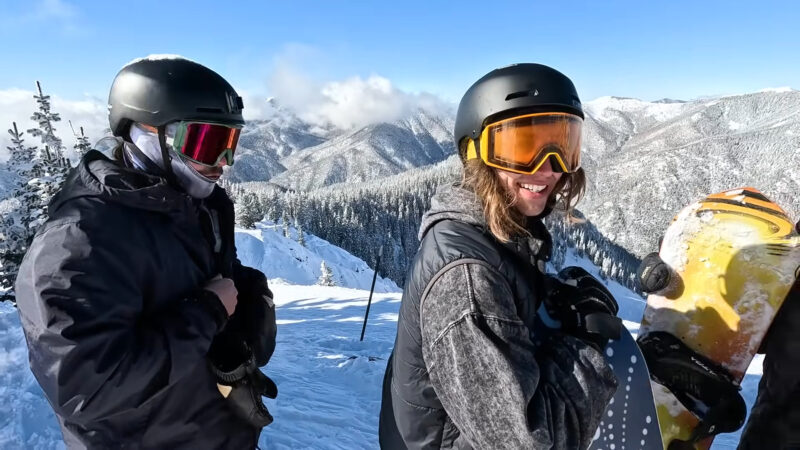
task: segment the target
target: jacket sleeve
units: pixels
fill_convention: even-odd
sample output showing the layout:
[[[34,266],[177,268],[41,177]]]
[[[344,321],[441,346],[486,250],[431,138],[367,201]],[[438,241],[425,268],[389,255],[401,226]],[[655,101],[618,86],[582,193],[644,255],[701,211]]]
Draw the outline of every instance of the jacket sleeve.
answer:
[[[559,334],[538,345],[534,345],[530,330],[518,317],[510,288],[500,274],[494,269],[481,264],[465,263],[450,268],[437,279],[421,302],[421,313],[423,355],[435,390],[452,421],[473,448],[479,448],[518,448],[544,448],[567,449],[588,447],[609,401],[616,389],[616,379],[601,354],[575,338]]]
[[[797,281],[779,310],[762,345],[765,352],[761,381],[758,386],[758,393],[741,437],[738,449],[743,450],[770,448],[797,448],[800,444],[800,408],[797,400],[800,396],[800,318],[800,281]]]
[[[109,230],[85,230],[75,222],[50,225],[35,238],[20,268],[16,286],[18,305],[28,344],[31,368],[56,412],[70,422],[91,429],[93,423],[108,421],[117,423],[141,415],[135,411],[159,393],[178,383],[199,364],[203,364],[212,339],[222,325],[215,299],[198,299],[190,295],[162,311],[155,317],[143,317],[142,312],[149,288],[144,273],[147,263],[133,261],[131,245]]]

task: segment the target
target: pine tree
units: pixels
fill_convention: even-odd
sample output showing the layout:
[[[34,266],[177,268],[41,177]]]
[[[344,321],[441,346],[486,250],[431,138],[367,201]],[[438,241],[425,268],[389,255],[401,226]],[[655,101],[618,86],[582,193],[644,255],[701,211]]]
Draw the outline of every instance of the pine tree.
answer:
[[[7,148],[11,154],[7,165],[8,171],[17,175],[18,180],[10,195],[4,202],[6,206],[6,211],[0,219],[0,287],[8,289],[12,287],[17,275],[18,268],[43,214],[43,205],[40,196],[38,178],[33,178],[41,175],[41,162],[37,160],[36,155],[37,148],[25,146],[23,137],[24,133],[20,131],[14,121],[13,128],[8,130],[12,145]]]
[[[256,194],[252,192],[247,192],[235,203],[235,210],[236,220],[238,224],[245,228],[254,228],[255,224],[263,218],[259,210],[260,209],[258,199]]]
[[[321,274],[318,280],[317,284],[323,286],[337,286],[333,278],[333,274],[329,267],[326,265],[324,259],[321,263],[320,271],[321,269]]]
[[[37,150],[36,146],[29,147],[25,145],[23,137],[24,133],[18,130],[16,122],[12,122],[14,128],[7,131],[11,136],[11,140],[12,146],[7,147],[10,153],[10,157],[8,161],[8,165],[11,170],[22,176],[37,176],[37,168],[34,163]]]
[[[289,238],[291,238],[290,233],[287,217],[285,216],[282,217],[283,231],[284,237]]]
[[[33,96],[39,106],[38,111],[34,112],[31,118],[38,124],[38,128],[29,129],[28,131],[32,136],[40,138],[45,148],[51,150],[46,153],[46,162],[52,162],[56,165],[60,165],[63,158],[63,143],[55,134],[54,122],[61,121],[60,115],[51,111],[50,95],[44,95],[39,81],[36,81],[38,95]]]
[[[38,92],[34,97],[39,106],[37,111],[32,114],[31,119],[37,122],[40,127],[27,130],[31,135],[40,138],[44,148],[44,152],[36,156],[35,160],[39,160],[41,169],[34,179],[28,182],[29,189],[37,193],[40,206],[38,210],[38,216],[32,223],[35,228],[46,220],[46,206],[52,197],[60,188],[67,176],[70,169],[70,164],[63,152],[64,148],[61,139],[56,136],[53,123],[61,120],[59,114],[52,111],[50,101],[50,96],[43,94],[40,84],[37,80],[36,84]]]
[[[297,231],[297,241],[300,245],[305,247],[305,240],[303,231],[302,226],[297,222],[299,221],[295,220],[295,227]]]
[[[83,157],[91,148],[89,137],[85,135],[83,127],[79,127],[80,134],[79,134],[73,130],[74,136],[75,134],[76,142],[73,148],[79,159]],[[71,121],[70,124],[71,127]]]

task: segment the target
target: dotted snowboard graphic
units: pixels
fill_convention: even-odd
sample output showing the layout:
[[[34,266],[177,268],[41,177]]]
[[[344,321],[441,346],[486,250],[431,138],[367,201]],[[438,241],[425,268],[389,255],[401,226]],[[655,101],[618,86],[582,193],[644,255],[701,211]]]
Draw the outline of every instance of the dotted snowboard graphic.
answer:
[[[620,339],[611,342],[606,349],[606,357],[618,380],[618,388],[606,411],[589,448],[593,450],[663,450],[662,443],[648,369],[635,340],[627,330],[623,329]]]

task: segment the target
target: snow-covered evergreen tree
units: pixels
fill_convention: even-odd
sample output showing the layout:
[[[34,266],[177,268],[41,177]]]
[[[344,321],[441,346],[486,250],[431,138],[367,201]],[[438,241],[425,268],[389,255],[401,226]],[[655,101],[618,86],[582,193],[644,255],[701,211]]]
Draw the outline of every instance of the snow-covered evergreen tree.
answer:
[[[283,230],[284,237],[289,238],[291,237],[290,234],[288,222],[287,217],[284,215],[281,220],[282,220]]]
[[[321,274],[318,280],[317,284],[323,286],[337,286],[333,278],[333,273],[323,260],[320,268]]]
[[[38,105],[38,111],[34,112],[31,118],[38,124],[38,128],[29,129],[28,133],[35,137],[39,137],[46,150],[45,157],[45,161],[49,163],[52,162],[59,167],[63,160],[63,144],[60,138],[55,135],[54,123],[60,121],[61,119],[58,113],[54,113],[51,109],[50,96],[43,94],[40,82],[36,81],[38,95],[34,94],[34,98]]]
[[[10,157],[7,164],[10,169],[19,175],[38,176],[37,170],[34,166],[37,150],[37,146],[25,146],[23,137],[24,133],[18,129],[16,122],[12,122],[12,129],[7,130],[11,138],[12,145],[7,147],[10,153]]]
[[[305,246],[305,239],[302,227],[296,219],[295,222],[295,227],[297,231],[297,241],[300,245]]]
[[[63,152],[64,148],[61,139],[55,136],[55,129],[53,123],[61,120],[59,114],[52,111],[50,101],[50,96],[43,94],[40,83],[36,82],[38,94],[33,96],[38,105],[38,109],[30,118],[38,123],[38,128],[29,129],[28,131],[32,136],[39,137],[45,149],[34,159],[40,162],[41,171],[28,183],[28,188],[37,193],[40,206],[38,218],[34,222],[33,226],[37,227],[46,220],[46,206],[52,197],[60,188],[67,176],[71,167]]]
[[[9,172],[17,176],[17,184],[8,198],[0,201],[1,208],[3,213],[0,219],[0,287],[7,289],[12,287],[21,261],[44,212],[42,200],[40,196],[38,178],[30,178],[40,176],[42,171],[42,164],[36,157],[37,148],[33,146],[26,146],[23,137],[24,133],[20,131],[14,121],[8,132],[11,137],[12,145],[7,147],[10,153],[10,158],[6,165]]]
[[[74,144],[73,148],[79,159],[83,157],[92,147],[90,143],[89,137],[85,135],[83,127],[79,127],[80,134],[79,134],[73,130],[76,139],[76,143]]]
[[[260,212],[259,202],[256,193],[248,192],[239,197],[239,198],[235,205],[235,210],[236,220],[239,225],[245,228],[253,228],[256,223],[261,220],[263,216]]]

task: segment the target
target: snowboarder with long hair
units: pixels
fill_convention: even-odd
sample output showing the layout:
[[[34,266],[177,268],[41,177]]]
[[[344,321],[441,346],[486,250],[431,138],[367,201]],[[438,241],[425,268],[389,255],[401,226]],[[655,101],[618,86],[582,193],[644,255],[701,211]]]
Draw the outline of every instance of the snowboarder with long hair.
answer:
[[[603,354],[613,328],[596,325],[616,323],[617,304],[604,285],[576,266],[562,270],[559,280],[544,273],[553,243],[541,220],[556,209],[568,214],[584,191],[585,175],[579,164],[583,110],[573,83],[562,73],[540,64],[517,64],[492,71],[470,87],[459,104],[454,137],[464,164],[463,182],[439,189],[422,221],[419,250],[410,269],[403,295],[395,346],[384,379],[379,431],[381,448],[542,448],[571,449],[588,448],[618,383]],[[539,320],[539,308],[544,302],[550,317],[561,320],[561,331],[546,330]]]
[[[225,164],[232,164],[243,119],[241,98],[227,81],[206,67],[183,58],[162,56],[139,59],[125,66],[114,79],[109,96],[109,127],[118,140],[113,161],[94,149],[84,156],[48,207],[49,219],[38,231],[22,263],[16,283],[17,303],[29,350],[31,368],[55,412],[68,448],[255,448],[261,429],[273,420],[262,401],[262,395],[275,398],[277,386],[257,368],[268,362],[275,348],[275,311],[265,275],[241,264],[235,255],[233,206],[225,191],[216,185]]]

